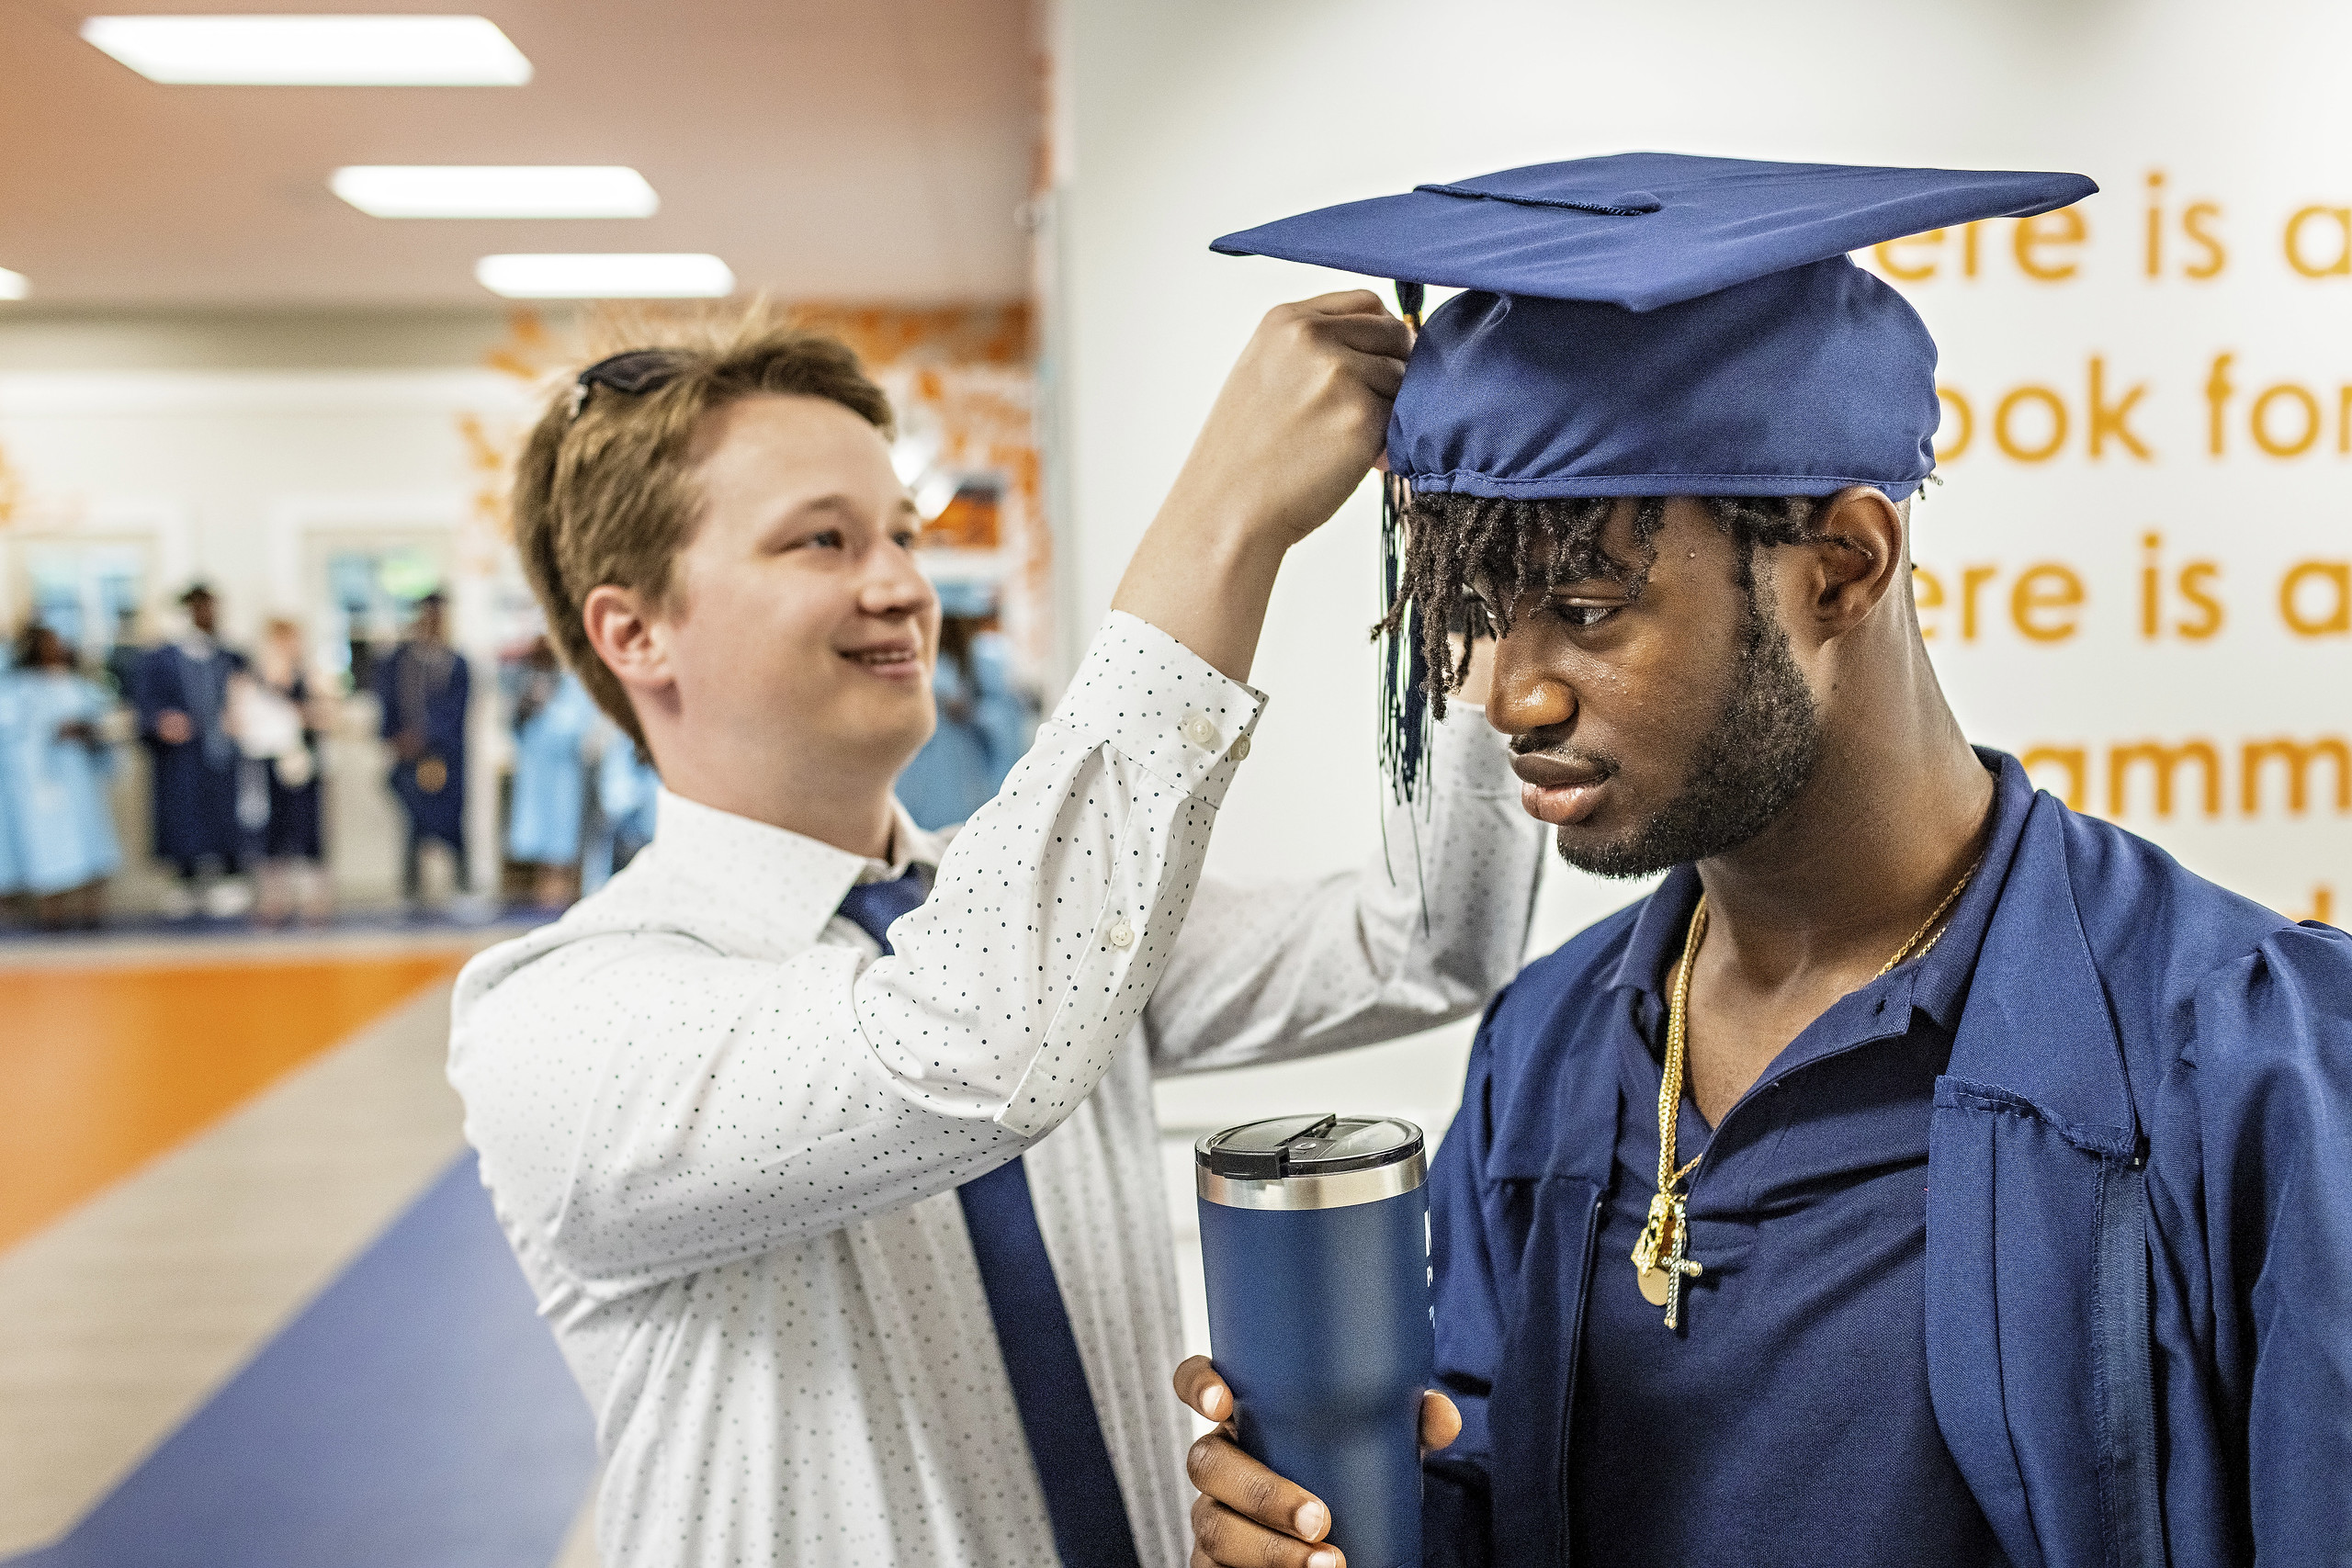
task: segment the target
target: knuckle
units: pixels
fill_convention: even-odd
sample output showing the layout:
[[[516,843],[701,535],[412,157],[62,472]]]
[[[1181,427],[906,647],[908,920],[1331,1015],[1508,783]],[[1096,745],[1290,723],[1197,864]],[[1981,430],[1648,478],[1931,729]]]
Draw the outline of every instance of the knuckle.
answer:
[[[1246,1511],[1257,1517],[1271,1517],[1280,1499],[1283,1484],[1279,1478],[1267,1472],[1262,1471],[1250,1476],[1241,1486],[1243,1506]]]

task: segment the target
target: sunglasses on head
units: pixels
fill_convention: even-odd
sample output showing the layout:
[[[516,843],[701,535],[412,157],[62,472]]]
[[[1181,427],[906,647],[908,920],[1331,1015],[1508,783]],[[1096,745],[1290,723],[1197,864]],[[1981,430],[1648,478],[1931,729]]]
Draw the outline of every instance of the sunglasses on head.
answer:
[[[630,395],[640,395],[655,391],[673,381],[681,371],[678,355],[665,349],[639,349],[611,355],[583,369],[578,376],[571,398],[569,416],[576,420],[593,389],[602,387]]]

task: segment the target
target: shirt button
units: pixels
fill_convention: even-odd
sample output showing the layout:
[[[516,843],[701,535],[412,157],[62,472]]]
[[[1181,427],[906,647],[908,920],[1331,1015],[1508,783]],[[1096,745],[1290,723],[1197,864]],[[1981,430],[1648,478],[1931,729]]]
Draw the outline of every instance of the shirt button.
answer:
[[[1115,921],[1107,933],[1107,940],[1114,948],[1124,950],[1131,946],[1135,939],[1134,930],[1127,920],[1123,918]]]
[[[1186,740],[1195,747],[1206,751],[1217,750],[1221,738],[1214,723],[1204,716],[1193,715],[1186,718],[1181,727],[1181,733]]]
[[[1246,760],[1250,753],[1251,745],[1250,738],[1245,734],[1236,739],[1228,751],[1229,758],[1237,761]]]

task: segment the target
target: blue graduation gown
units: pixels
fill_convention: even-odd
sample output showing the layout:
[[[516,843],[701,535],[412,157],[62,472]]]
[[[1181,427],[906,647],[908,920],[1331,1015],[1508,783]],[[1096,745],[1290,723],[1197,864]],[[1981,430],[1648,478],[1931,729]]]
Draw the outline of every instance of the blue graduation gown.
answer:
[[[114,873],[121,863],[107,795],[111,756],[105,749],[57,738],[61,725],[98,721],[109,704],[93,683],[71,672],[27,670],[0,674],[14,720],[0,736],[0,790],[11,802],[22,886],[40,895],[68,891]]]
[[[198,658],[179,643],[166,643],[148,651],[138,666],[134,696],[141,733],[153,761],[153,853],[164,861],[189,863],[212,855],[233,861],[243,855],[248,837],[237,816],[241,756],[222,725],[229,677],[245,668],[243,657],[214,643]],[[158,736],[155,726],[162,712],[180,710],[191,718],[197,733],[187,741],[170,744]]]
[[[592,700],[576,676],[565,671],[548,699],[518,728],[508,840],[508,855],[517,862],[545,864],[570,864],[580,860],[582,826],[586,784],[582,742],[596,715]]]
[[[2036,795],[1979,958],[1929,1126],[1925,1337],[1937,1427],[2006,1553],[2020,1568],[2115,1568],[2142,1564],[2342,1564],[2352,1557],[2352,938],[2326,927],[2299,926],[2189,874],[2152,844]],[[1594,926],[1526,971],[1491,1006],[1474,1049],[1463,1106],[1431,1173],[1440,1380],[1464,1410],[1463,1440],[1430,1461],[1429,1562],[1557,1565],[1566,1558],[1564,1478],[1583,1305],[1616,1136],[1619,1098],[1613,1053],[1586,1049],[1622,995],[1600,983],[1639,907]],[[1824,1521],[1835,1521],[1834,1489],[1869,1481],[1825,1476]]]
[[[969,680],[953,660],[942,659],[934,673],[934,693],[941,709],[935,732],[902,772],[894,788],[899,798],[918,825],[932,830],[964,821],[998,791],[1012,767],[1028,749],[1035,728],[1027,705],[1012,684],[1008,647],[1001,634],[986,633],[974,638]],[[961,707],[965,716],[956,717],[950,707]]]
[[[409,817],[413,837],[438,839],[454,847],[461,847],[465,794],[466,717],[470,677],[464,656],[450,651],[446,679],[410,681],[411,664],[427,656],[415,641],[404,641],[376,667],[375,685],[382,709],[381,733],[386,739],[395,739],[409,724],[404,706],[421,697],[425,756],[413,761],[395,760],[389,778],[391,790]],[[437,781],[419,766],[428,757],[442,764]]]

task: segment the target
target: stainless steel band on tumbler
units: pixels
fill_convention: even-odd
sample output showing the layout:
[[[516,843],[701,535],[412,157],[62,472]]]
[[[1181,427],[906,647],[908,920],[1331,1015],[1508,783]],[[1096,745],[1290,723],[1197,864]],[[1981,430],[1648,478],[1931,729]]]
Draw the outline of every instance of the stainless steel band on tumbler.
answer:
[[[1393,1198],[1422,1186],[1427,1172],[1424,1135],[1415,1124],[1398,1118],[1301,1115],[1253,1122],[1204,1136],[1195,1145],[1196,1192],[1203,1201],[1229,1208],[1291,1211],[1343,1208]]]

